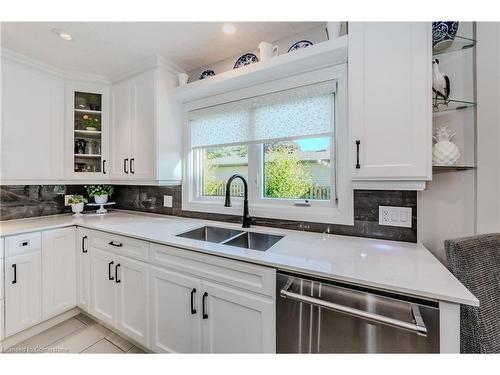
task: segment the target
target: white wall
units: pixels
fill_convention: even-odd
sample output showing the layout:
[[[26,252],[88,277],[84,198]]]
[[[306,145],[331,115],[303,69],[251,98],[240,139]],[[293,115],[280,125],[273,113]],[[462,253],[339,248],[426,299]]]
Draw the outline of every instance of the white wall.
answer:
[[[418,240],[431,250],[445,264],[444,240],[481,233],[500,231],[500,59],[500,23],[477,23],[476,67],[477,71],[477,121],[476,170],[434,174],[432,182],[428,183],[427,189],[418,194]],[[471,51],[464,51],[443,59],[443,70],[450,75],[452,86],[452,96],[463,95],[463,99],[470,99],[470,83],[467,75],[471,70],[473,61],[466,56]],[[474,135],[470,131],[473,125],[471,111],[464,111],[438,117],[434,119],[434,128],[438,124],[448,124],[457,134],[457,145],[462,148],[464,144],[474,145]],[[466,165],[474,153],[474,149],[465,148],[463,158]],[[461,35],[467,36],[470,29],[465,23],[461,23]]]

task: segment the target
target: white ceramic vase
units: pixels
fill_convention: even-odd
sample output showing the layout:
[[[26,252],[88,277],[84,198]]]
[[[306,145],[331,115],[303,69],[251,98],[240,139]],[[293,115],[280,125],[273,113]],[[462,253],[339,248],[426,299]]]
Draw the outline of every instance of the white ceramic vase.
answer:
[[[189,79],[189,75],[185,73],[178,73],[178,76],[179,86],[183,86],[187,84]]]
[[[73,216],[77,217],[82,215],[81,212],[83,211],[84,207],[84,202],[82,202],[75,204],[71,204],[71,207],[72,211],[74,214]]]
[[[257,51],[259,55],[259,60],[261,61],[265,61],[273,57],[274,56],[278,55],[279,49],[278,45],[273,45],[270,43],[263,41],[258,45]]]
[[[101,195],[97,196],[94,196],[95,203],[100,204],[102,204],[107,203],[108,197],[108,195]]]

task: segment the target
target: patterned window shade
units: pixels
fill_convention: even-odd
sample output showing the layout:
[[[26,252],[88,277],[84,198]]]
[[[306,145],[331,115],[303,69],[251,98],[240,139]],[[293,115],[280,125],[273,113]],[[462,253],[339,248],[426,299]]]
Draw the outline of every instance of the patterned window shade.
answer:
[[[327,81],[321,83],[282,91],[192,111],[188,115],[191,128],[191,148],[200,148],[253,143],[262,143],[302,137],[311,137],[332,135],[334,127],[334,107],[335,81]]]

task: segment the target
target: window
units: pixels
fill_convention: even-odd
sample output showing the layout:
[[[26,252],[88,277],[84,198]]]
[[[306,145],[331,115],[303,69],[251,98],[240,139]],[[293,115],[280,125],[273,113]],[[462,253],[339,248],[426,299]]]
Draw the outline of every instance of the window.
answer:
[[[352,218],[341,216],[352,212],[352,197],[350,202],[345,183],[339,190],[338,171],[343,171],[344,181],[346,168],[342,168],[338,161],[339,138],[346,139],[347,132],[345,126],[339,131],[336,121],[340,119],[345,121],[345,86],[341,85],[343,95],[337,90],[339,79],[313,82],[294,87],[284,80],[282,89],[274,83],[272,90],[266,91],[264,83],[257,91],[254,86],[233,96],[226,94],[227,100],[216,99],[216,104],[195,106],[187,109],[187,122],[185,178],[183,186],[183,209],[189,210],[233,214],[240,214],[243,194],[243,183],[238,179],[233,181],[230,192],[234,199],[232,208],[224,208],[223,203],[227,180],[234,174],[240,174],[248,181],[250,212],[255,216],[288,219],[343,223],[352,223]],[[338,201],[339,195],[346,200]],[[346,160],[344,151],[342,160]]]

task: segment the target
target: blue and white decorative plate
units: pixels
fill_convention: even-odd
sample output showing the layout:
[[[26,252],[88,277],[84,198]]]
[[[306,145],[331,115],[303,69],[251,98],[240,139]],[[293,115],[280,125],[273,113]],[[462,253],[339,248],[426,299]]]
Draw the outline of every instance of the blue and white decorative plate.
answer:
[[[314,44],[311,42],[306,40],[302,40],[295,43],[291,46],[287,52],[289,52],[304,48],[309,47],[307,46],[311,46]]]
[[[206,70],[202,72],[199,78],[201,80],[211,76],[214,76],[215,74],[215,72],[214,71],[209,69],[210,70]]]
[[[235,63],[233,69],[235,69],[239,68],[243,66],[250,65],[250,64],[258,62],[259,60],[255,54],[250,53],[246,53],[239,58],[238,59]]]
[[[454,40],[458,29],[459,23],[458,21],[439,21],[437,22],[433,22],[432,26],[433,48],[435,52],[440,51],[450,47]]]

